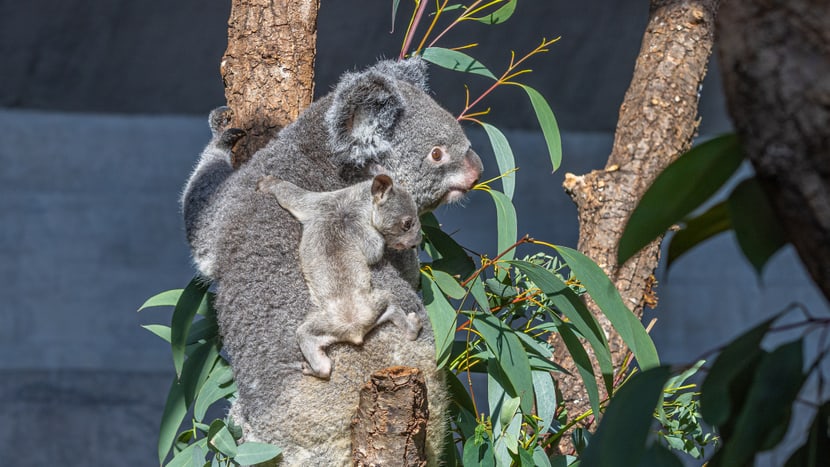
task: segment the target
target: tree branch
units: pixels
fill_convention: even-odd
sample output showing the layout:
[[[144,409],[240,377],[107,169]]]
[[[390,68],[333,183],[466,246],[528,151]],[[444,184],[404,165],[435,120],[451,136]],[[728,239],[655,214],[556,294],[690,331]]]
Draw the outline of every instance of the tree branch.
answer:
[[[752,0],[725,3],[718,27],[722,72],[729,110],[744,148],[766,193],[776,212],[789,239],[795,247],[808,271],[826,298],[830,301],[830,19],[826,2],[822,0],[795,0],[784,2]]]
[[[597,262],[613,281],[627,306],[640,318],[645,304],[656,305],[654,272],[658,264],[660,239],[651,244],[623,265],[617,265],[617,245],[628,218],[645,191],[664,168],[690,147],[698,125],[697,113],[698,95],[714,40],[714,23],[718,0],[652,0],[649,21],[646,29],[630,86],[622,103],[612,151],[604,168],[579,177],[568,173],[563,186],[577,205],[580,229],[578,249]],[[560,377],[560,388],[572,414],[583,413],[589,406],[578,379]],[[608,336],[614,367],[619,370],[627,350],[621,339],[598,308],[589,299],[589,306]],[[563,345],[557,345],[556,362],[578,374]]]
[[[425,440],[428,415],[426,386],[423,375],[417,368],[398,366],[378,371],[371,376],[371,380],[361,389],[358,409],[352,420],[352,458],[354,466],[426,466]]]
[[[221,64],[221,74],[224,81],[227,103],[233,112],[232,127],[244,129],[248,135],[234,147],[234,166],[238,167],[271,139],[283,127],[295,119],[312,101],[314,64],[316,53],[316,34],[319,0],[233,0],[228,31],[228,46]]]

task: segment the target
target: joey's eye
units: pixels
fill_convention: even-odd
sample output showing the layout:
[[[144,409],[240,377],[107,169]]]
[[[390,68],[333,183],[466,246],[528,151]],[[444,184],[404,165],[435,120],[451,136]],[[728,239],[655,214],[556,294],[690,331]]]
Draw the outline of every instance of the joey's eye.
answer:
[[[402,230],[405,232],[410,230],[413,224],[413,220],[410,218],[408,218],[402,222]]]
[[[430,155],[433,160],[437,162],[442,160],[443,156],[443,152],[440,148],[436,147],[434,148],[433,148]]]

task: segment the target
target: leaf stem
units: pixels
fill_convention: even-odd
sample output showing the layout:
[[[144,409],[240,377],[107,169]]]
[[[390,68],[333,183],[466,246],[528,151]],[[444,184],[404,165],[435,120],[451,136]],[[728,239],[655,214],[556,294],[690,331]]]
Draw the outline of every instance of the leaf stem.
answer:
[[[417,8],[410,22],[406,32],[405,41],[399,56],[399,60],[405,59],[407,51],[411,45],[414,35],[414,33],[426,7],[428,0],[416,0]]]
[[[530,243],[534,240],[527,235],[526,235],[515,243],[507,248],[494,258],[483,265],[471,274],[471,276],[469,277],[460,284],[462,287],[466,287],[466,285],[472,281],[482,273],[489,265],[494,264],[502,257],[512,250],[516,248],[520,245],[524,243]]]
[[[520,85],[510,80],[522,74],[531,72],[532,70],[525,70],[513,71],[520,65],[532,56],[541,53],[548,51],[547,47],[552,44],[558,41],[560,37],[551,40],[547,40],[543,38],[541,44],[518,60],[515,59],[515,52],[511,52],[511,59],[508,67],[501,76],[493,84],[471,103],[469,103],[469,94],[467,100],[468,103],[457,118],[458,121],[469,120],[470,116],[479,114],[468,114],[469,110],[476,105],[485,97],[498,87],[505,84]]]

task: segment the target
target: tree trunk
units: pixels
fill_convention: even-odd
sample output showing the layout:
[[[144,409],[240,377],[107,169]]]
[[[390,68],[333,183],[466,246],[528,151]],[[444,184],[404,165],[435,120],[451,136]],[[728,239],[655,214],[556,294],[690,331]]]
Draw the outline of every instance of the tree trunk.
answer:
[[[808,271],[826,298],[830,301],[830,11],[826,0],[793,0],[787,1],[751,0],[725,2],[719,24],[719,44],[723,78],[729,109],[744,149],[790,240],[795,247]]]
[[[372,374],[370,381],[361,389],[358,409],[352,420],[352,438],[353,466],[426,466],[425,440],[428,415],[426,387],[423,374],[416,368],[398,366],[385,369]]]
[[[624,264],[617,265],[617,246],[628,218],[645,191],[662,170],[690,147],[699,123],[697,116],[698,94],[712,48],[718,0],[652,0],[650,16],[630,86],[621,105],[613,148],[604,170],[597,170],[582,176],[567,174],[563,186],[577,204],[580,230],[579,249],[601,266],[615,284],[627,306],[640,318],[645,305],[656,306],[654,271],[658,263],[661,238],[652,243]],[[560,389],[572,417],[584,412],[590,407],[579,378],[563,376],[560,380]],[[607,335],[615,368],[620,369],[627,352],[626,346],[605,317],[589,299],[589,306]],[[555,359],[577,376],[576,368],[562,345],[558,345]]]
[[[233,148],[234,167],[238,166],[249,159],[251,155],[266,144],[283,127],[295,119],[312,101],[317,19],[319,0],[233,0],[228,31],[228,46],[221,64],[221,74],[225,84],[226,101],[233,112],[231,127],[244,129],[248,134]]]

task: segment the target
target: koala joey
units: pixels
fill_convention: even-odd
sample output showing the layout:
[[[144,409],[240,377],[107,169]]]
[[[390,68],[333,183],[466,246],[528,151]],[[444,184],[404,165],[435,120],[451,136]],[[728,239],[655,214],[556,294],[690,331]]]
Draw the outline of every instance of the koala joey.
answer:
[[[296,332],[299,346],[307,362],[302,373],[322,378],[329,378],[333,365],[323,349],[336,342],[346,342],[361,345],[365,335],[376,325],[389,321],[395,324],[409,340],[415,340],[421,328],[418,313],[406,313],[392,291],[372,287],[370,267],[381,262],[386,246],[398,250],[417,248],[421,240],[417,207],[408,192],[394,186],[389,175],[380,174],[370,180],[331,192],[311,192],[271,176],[264,177],[258,184],[258,190],[273,194],[279,204],[304,225],[298,254],[313,306]],[[411,294],[403,298],[421,303]]]
[[[230,358],[238,391],[229,413],[244,430],[246,440],[273,443],[283,448],[282,465],[349,465],[350,453],[350,420],[357,406],[359,390],[373,372],[395,365],[415,366],[423,372],[427,385],[430,417],[426,435],[429,463],[437,462],[448,428],[448,391],[444,385],[444,372],[436,367],[433,331],[420,303],[400,300],[406,313],[417,313],[423,326],[417,340],[401,339],[398,327],[386,322],[368,332],[361,347],[337,342],[326,349],[336,369],[327,380],[302,375],[304,357],[295,335],[314,306],[299,267],[302,225],[269,195],[256,190],[260,179],[272,175],[311,192],[336,191],[385,172],[412,197],[420,215],[441,204],[456,201],[472,188],[481,174],[482,164],[455,118],[426,93],[426,63],[418,58],[399,61],[381,61],[368,69],[344,74],[331,93],[315,101],[236,171],[231,168],[229,143],[234,138],[219,110],[211,121],[214,136],[204,150],[188,182],[182,198],[186,232],[197,268],[215,284],[217,317],[225,350]],[[416,299],[419,268],[416,250],[386,249],[380,261],[371,268],[372,288]]]

